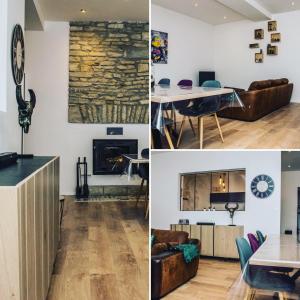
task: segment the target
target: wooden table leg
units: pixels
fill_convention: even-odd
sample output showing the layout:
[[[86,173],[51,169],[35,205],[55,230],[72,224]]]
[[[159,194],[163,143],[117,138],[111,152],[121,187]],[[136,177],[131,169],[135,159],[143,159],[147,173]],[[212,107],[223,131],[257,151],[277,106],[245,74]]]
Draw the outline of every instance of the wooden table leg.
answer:
[[[184,116],[181,124],[180,129],[179,136],[177,142],[177,146],[176,144],[177,148],[178,148],[180,144],[183,131],[184,124],[186,119],[186,116]]]
[[[167,127],[165,125],[164,128],[164,132],[169,145],[170,149],[174,149],[174,147],[169,131]]]
[[[220,126],[218,118],[216,112],[214,115],[219,131],[219,133],[223,143],[224,143],[223,134],[222,133],[221,126]]]
[[[199,117],[198,120],[199,137],[200,143],[200,149],[203,149],[203,117]]]

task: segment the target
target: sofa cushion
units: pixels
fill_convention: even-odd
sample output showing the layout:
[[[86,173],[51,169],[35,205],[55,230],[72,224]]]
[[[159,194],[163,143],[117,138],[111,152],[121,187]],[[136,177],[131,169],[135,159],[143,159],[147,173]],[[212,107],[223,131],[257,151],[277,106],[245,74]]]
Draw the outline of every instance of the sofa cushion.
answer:
[[[156,243],[152,246],[151,251],[151,253],[152,257],[153,255],[157,255],[168,250],[168,246],[167,243]]]
[[[263,81],[255,81],[250,84],[248,91],[262,90],[263,89],[270,88],[271,86],[271,80],[265,80]]]
[[[270,80],[271,82],[271,86],[274,87],[284,85],[289,83],[289,80],[287,78],[284,78],[280,79]]]
[[[187,243],[188,241],[188,233],[186,232],[180,231],[162,230],[153,230],[152,234],[154,234],[156,238],[155,241],[157,243],[170,243],[172,242],[181,244],[183,243]]]

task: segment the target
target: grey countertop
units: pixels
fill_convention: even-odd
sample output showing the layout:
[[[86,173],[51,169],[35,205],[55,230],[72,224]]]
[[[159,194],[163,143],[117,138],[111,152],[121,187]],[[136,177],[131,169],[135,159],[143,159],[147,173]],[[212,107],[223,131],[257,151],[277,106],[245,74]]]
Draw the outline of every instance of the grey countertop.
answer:
[[[51,161],[54,157],[36,156],[32,158],[18,159],[17,163],[4,168],[0,169],[0,186],[15,186],[22,181],[28,177],[33,173],[39,169],[44,165]]]

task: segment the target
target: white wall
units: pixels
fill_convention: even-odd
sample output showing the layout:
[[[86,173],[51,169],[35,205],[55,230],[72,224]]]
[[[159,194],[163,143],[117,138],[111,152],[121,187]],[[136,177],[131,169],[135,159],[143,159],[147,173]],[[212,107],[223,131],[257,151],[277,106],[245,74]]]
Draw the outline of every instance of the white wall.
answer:
[[[11,57],[10,48],[13,29],[16,24],[20,24],[24,29],[24,24],[25,0],[9,0],[7,3],[7,35],[5,41],[1,35],[0,46],[8,49],[4,55],[6,55],[6,63],[4,67],[7,71],[1,71],[2,76],[6,82],[5,81],[4,88],[6,89],[6,93],[2,93],[7,97],[3,100],[7,102],[3,106],[3,111],[0,111],[0,153],[7,151],[13,151],[20,152],[21,144],[21,129],[18,123],[18,113],[16,100],[15,93],[15,85],[12,74],[11,67]]]
[[[37,103],[32,120],[32,125],[25,141],[25,149],[27,153],[33,153],[36,155],[59,155],[61,158],[61,194],[74,194],[76,181],[75,166],[78,156],[86,156],[89,164],[89,173],[92,173],[92,140],[106,138],[106,127],[111,125],[89,124],[74,124],[68,123],[68,99],[69,27],[68,23],[60,22],[45,22],[45,32],[38,32],[32,31],[26,32],[27,74],[28,81],[27,88],[33,88],[36,93],[37,99]],[[148,147],[148,125],[138,125],[120,125],[124,127],[124,135],[120,138],[129,139],[139,139],[139,150]],[[139,184],[139,182],[131,181],[129,183],[127,177],[113,176],[93,176],[89,180],[89,185]]]
[[[281,217],[281,231],[283,234],[285,230],[292,230],[295,235],[297,231],[297,209],[298,191],[298,187],[300,187],[300,171],[291,171],[287,172],[282,172],[282,194]]]
[[[245,21],[230,23],[223,25],[215,26],[214,43],[214,63],[217,74],[217,79],[221,81],[222,85],[232,86],[247,89],[252,81],[286,77],[295,84],[292,102],[300,102],[300,68],[296,67],[300,65],[299,47],[300,48],[299,30],[300,26],[300,11],[293,12],[275,15],[273,19],[278,21],[278,32],[280,32],[283,40],[277,44],[279,53],[278,56],[270,56],[266,55],[266,48],[268,43],[270,43],[270,34],[267,29],[267,22],[257,22]],[[254,61],[254,53],[260,49],[249,49],[249,43],[259,43],[264,52],[264,63],[258,65]],[[254,40],[254,29],[264,28],[265,32],[265,40]]]
[[[235,224],[245,226],[245,233],[254,232],[258,229],[265,234],[280,234],[281,178],[281,154],[279,151],[273,152],[265,152],[241,151],[237,152],[227,151],[210,151],[200,152],[195,151],[191,152],[167,152],[152,155],[151,219],[153,228],[168,229],[171,223],[178,223],[179,219],[189,219],[192,225],[199,221],[208,222],[215,222],[216,224],[225,225],[230,224],[229,213],[220,211],[214,212],[186,212],[180,211],[180,196],[179,173],[190,172],[242,168],[246,168],[246,208],[244,212],[236,212],[234,219]],[[272,195],[265,199],[259,199],[252,195],[250,184],[253,178],[261,174],[265,174],[271,176],[275,184],[275,189]]]
[[[201,71],[213,70],[213,53],[212,49],[213,45],[213,26],[196,19],[171,11],[156,5],[152,5],[152,29],[169,33],[169,49],[168,64],[154,64],[154,70],[156,82],[157,82],[162,78],[170,78],[172,84],[177,84],[182,79],[189,79],[193,80],[194,85],[198,85],[198,72]]]

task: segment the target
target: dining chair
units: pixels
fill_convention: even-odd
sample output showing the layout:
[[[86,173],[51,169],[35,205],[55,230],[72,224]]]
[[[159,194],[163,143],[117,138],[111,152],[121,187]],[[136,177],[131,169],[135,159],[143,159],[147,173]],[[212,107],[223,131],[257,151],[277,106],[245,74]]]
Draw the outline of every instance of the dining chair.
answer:
[[[177,142],[177,147],[179,147],[181,140],[183,132],[184,124],[187,116],[189,118],[194,117],[198,118],[198,128],[200,145],[200,149],[204,148],[203,147],[203,137],[204,117],[213,115],[215,119],[219,132],[222,142],[224,142],[223,134],[221,128],[220,124],[218,119],[217,112],[220,108],[220,99],[218,95],[213,97],[205,97],[200,100],[195,102],[192,106],[186,107],[178,111],[184,116],[181,125]],[[218,88],[222,87],[219,81],[211,80],[213,81],[207,81],[203,83],[202,87],[207,87]]]
[[[204,82],[203,82],[201,86],[201,87],[216,88],[221,88],[221,83],[219,81],[215,80],[209,80]]]
[[[162,134],[165,137],[170,149],[174,149],[174,146],[172,138],[170,131],[170,127],[174,125],[174,120],[169,118],[168,116],[163,115],[157,119],[159,111],[161,107],[158,103],[152,102],[151,103],[151,142],[152,148],[158,148],[155,146],[159,143],[160,147],[162,147]],[[156,125],[157,121],[159,121],[158,124],[157,123]]]
[[[179,113],[180,115],[180,110],[185,108],[188,107],[191,101],[185,100],[181,101],[178,101],[174,103],[174,106]],[[177,86],[184,88],[192,87],[193,85],[193,81],[188,79],[183,79],[178,82]],[[194,135],[195,137],[196,135],[196,133],[192,122],[191,117],[188,117],[188,120],[191,128]],[[176,125],[176,113],[174,113],[174,121]]]
[[[253,253],[255,253],[258,249],[260,247],[259,242],[254,234],[250,233],[247,234],[250,245]]]
[[[295,281],[290,277],[284,274],[269,272],[271,271],[266,270],[259,266],[253,266],[249,265],[249,260],[253,253],[251,249],[249,244],[245,238],[237,238],[236,243],[238,251],[242,273],[243,279],[248,285],[245,298],[250,300],[254,299],[257,290],[266,290],[276,292],[279,294],[279,299],[288,300],[286,293],[293,292],[295,288]]]
[[[158,83],[158,85],[168,85],[169,87],[170,83],[170,79],[166,78],[164,78],[160,79],[160,81]]]
[[[257,230],[256,232],[258,239],[260,245],[262,245],[264,242],[266,238],[265,237],[262,233],[261,231]]]
[[[141,163],[143,164],[139,164],[138,170],[138,174],[141,179],[142,179],[139,192],[136,201],[136,206],[138,205],[143,189],[145,181],[146,183],[145,202],[145,218],[148,218],[149,210],[149,197],[148,199],[149,191],[149,164],[147,163]],[[142,150],[141,153],[142,158],[149,158],[149,148],[146,148]]]

